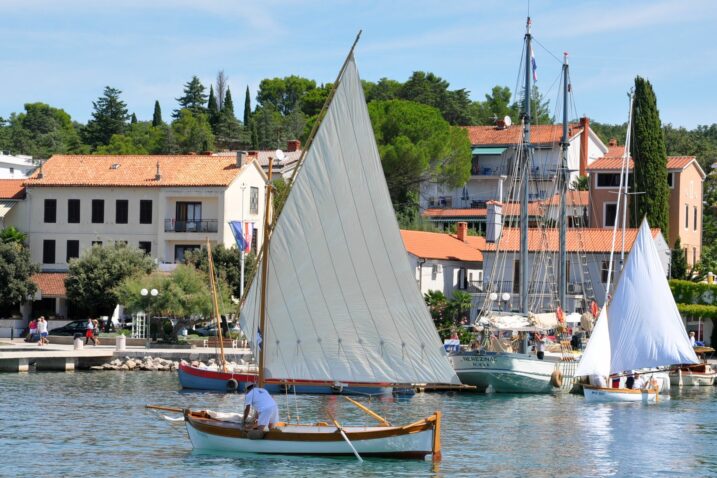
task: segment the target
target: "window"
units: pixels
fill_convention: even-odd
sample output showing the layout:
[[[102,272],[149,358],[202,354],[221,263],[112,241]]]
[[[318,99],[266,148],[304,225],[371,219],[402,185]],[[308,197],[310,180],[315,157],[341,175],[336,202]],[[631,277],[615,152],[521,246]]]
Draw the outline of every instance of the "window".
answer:
[[[608,279],[609,267],[609,262],[607,261],[603,261],[602,264],[601,275],[601,279],[602,283],[606,284]]]
[[[258,230],[256,227],[252,227],[251,249],[252,251],[253,249],[257,255],[260,251],[257,251],[258,243]]]
[[[253,214],[258,214],[258,203],[259,189],[256,187],[251,187],[250,190],[250,213]]]
[[[92,220],[91,218],[92,223],[104,223],[104,200],[100,199],[93,199],[92,202]]]
[[[43,264],[55,264],[55,240],[43,240]]]
[[[689,227],[689,205],[687,204],[685,204],[685,229],[688,229]]]
[[[520,291],[520,263],[519,259],[514,261],[513,282],[513,293],[519,293]]]
[[[102,241],[92,241],[91,243],[93,247],[96,246],[101,247],[103,243]]]
[[[68,199],[68,223],[80,223],[80,199]]]
[[[140,200],[140,224],[152,224],[152,200]]]
[[[175,231],[180,232],[191,232],[200,230],[201,222],[201,216],[202,204],[199,202],[176,202],[176,216]]]
[[[606,188],[619,187],[620,183],[620,173],[598,173],[597,178],[597,187],[604,187]]]
[[[698,210],[696,206],[694,206],[693,209],[693,222],[694,230],[697,231],[698,212]]]
[[[140,241],[139,244],[139,249],[143,251],[147,255],[151,255],[151,245],[152,245],[151,241]]]
[[[10,175],[14,175],[14,168],[12,167],[10,167],[9,170]]]
[[[115,220],[116,224],[128,224],[128,200],[124,200],[118,199],[116,202],[116,218]]]
[[[68,240],[66,250],[66,261],[68,264],[71,259],[79,257],[79,240]]]
[[[667,177],[667,183],[669,188],[672,189],[674,185],[673,180],[674,182],[674,174],[668,172]]]
[[[56,199],[44,199],[44,223],[56,223],[57,201]]]
[[[180,263],[184,262],[185,252],[192,250],[197,250],[201,247],[198,245],[175,245],[175,262]]]
[[[617,203],[604,203],[604,227],[611,227],[615,225],[616,218],[617,214]]]

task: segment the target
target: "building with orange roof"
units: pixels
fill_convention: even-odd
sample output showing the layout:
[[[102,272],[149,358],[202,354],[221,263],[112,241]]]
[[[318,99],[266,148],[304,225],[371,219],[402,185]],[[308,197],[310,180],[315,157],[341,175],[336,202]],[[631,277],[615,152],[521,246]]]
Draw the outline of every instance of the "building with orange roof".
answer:
[[[279,158],[277,154],[278,150],[260,150],[238,151],[226,151],[214,153],[213,156],[228,157],[235,157],[238,155],[242,156],[244,161],[257,160],[262,169],[268,174],[269,162],[273,162],[272,169],[272,180],[278,179],[282,179],[286,180],[290,179],[303,151],[300,140],[287,140],[286,149],[282,150],[283,159]]]
[[[0,229],[13,224],[16,222],[15,217],[22,216],[25,196],[24,179],[0,179]]]
[[[455,235],[451,234],[408,230],[400,230],[411,267],[415,269],[417,282],[422,295],[431,290],[437,290],[442,292],[449,298],[456,289],[475,293],[482,284],[482,269],[483,257],[481,244],[486,243],[481,236],[467,236],[467,226],[463,222]]]
[[[673,248],[678,237],[685,252],[688,265],[693,266],[700,260],[701,252],[703,183],[706,175],[694,156],[669,156],[667,160],[667,181],[670,189],[669,206],[669,232],[668,242]],[[590,227],[613,227],[617,212],[617,193],[624,146],[618,146],[615,141],[611,141],[608,152],[605,157],[594,162],[589,166],[590,176],[590,193],[592,200],[590,222]],[[628,159],[628,167],[631,172],[634,165],[632,159]],[[628,196],[628,208],[632,197]]]
[[[421,185],[419,203],[421,210],[441,208],[485,209],[485,202],[492,200],[507,201],[509,193],[509,182],[505,180],[512,175],[522,147],[523,128],[519,125],[508,125],[500,121],[496,126],[464,126],[472,146],[472,159],[471,176],[466,184],[457,188],[434,182],[425,182]],[[531,165],[531,181],[529,194],[532,202],[550,198],[555,192],[555,181],[561,154],[562,125],[533,125],[531,129],[531,140],[534,150],[533,161]],[[570,171],[571,181],[579,175],[587,175],[587,166],[606,153],[608,149],[590,127],[588,118],[581,118],[580,123],[569,126],[568,167]]]

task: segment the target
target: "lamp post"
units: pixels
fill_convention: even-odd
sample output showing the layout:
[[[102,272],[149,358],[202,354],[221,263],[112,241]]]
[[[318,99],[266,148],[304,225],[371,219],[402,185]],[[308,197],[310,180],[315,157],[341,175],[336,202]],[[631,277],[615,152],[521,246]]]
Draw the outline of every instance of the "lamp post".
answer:
[[[240,300],[244,295],[245,269],[245,251],[246,247],[241,248],[240,274]],[[246,242],[246,236],[244,233],[245,229],[244,220],[244,193],[246,188],[246,184],[242,183],[240,187],[241,191],[241,221],[242,235]]]
[[[140,320],[139,314],[133,322],[133,337],[142,338],[147,338],[148,334],[148,326],[146,314],[145,314],[141,321],[143,323],[139,324]],[[158,297],[159,291],[155,288],[150,289],[142,288],[139,294],[143,297]],[[140,333],[141,331],[141,336],[137,337]]]

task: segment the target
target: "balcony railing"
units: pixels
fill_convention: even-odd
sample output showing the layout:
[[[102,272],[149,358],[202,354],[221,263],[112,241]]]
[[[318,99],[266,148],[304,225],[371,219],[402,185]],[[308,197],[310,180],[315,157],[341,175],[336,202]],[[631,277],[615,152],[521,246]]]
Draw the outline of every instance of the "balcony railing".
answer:
[[[165,219],[165,232],[210,233],[214,233],[218,231],[218,220],[187,220]]]

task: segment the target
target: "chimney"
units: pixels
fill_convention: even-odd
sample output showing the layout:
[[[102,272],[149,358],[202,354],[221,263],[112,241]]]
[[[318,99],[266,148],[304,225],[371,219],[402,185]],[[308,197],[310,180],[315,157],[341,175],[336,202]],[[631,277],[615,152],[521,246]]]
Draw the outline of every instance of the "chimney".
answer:
[[[457,239],[461,241],[462,242],[466,242],[467,230],[467,222],[458,222],[457,225]]]
[[[584,129],[581,135],[580,148],[580,153],[579,172],[580,176],[587,176],[588,156],[588,140],[590,128],[590,119],[586,116],[581,118],[580,119],[580,126]]]
[[[159,161],[157,161],[156,165],[156,169],[155,180],[159,181],[161,179],[160,166]]]
[[[608,144],[608,146],[613,147],[618,146],[618,143],[616,138],[610,138]]]
[[[506,125],[504,120],[502,119],[498,119],[500,120],[496,120],[496,129],[501,129],[499,130],[506,129]]]
[[[287,152],[293,152],[297,151],[301,149],[301,141],[299,140],[293,139],[295,140],[288,140],[287,143]]]
[[[248,150],[248,155],[251,156],[258,156],[258,151],[256,150],[250,150],[249,152]]]
[[[242,167],[244,162],[244,157],[247,155],[246,151],[237,151],[236,154],[236,167],[240,168]]]
[[[486,242],[495,243],[499,240],[502,232],[502,224],[503,220],[502,215],[502,203],[495,201],[489,201],[487,204],[486,236]]]

